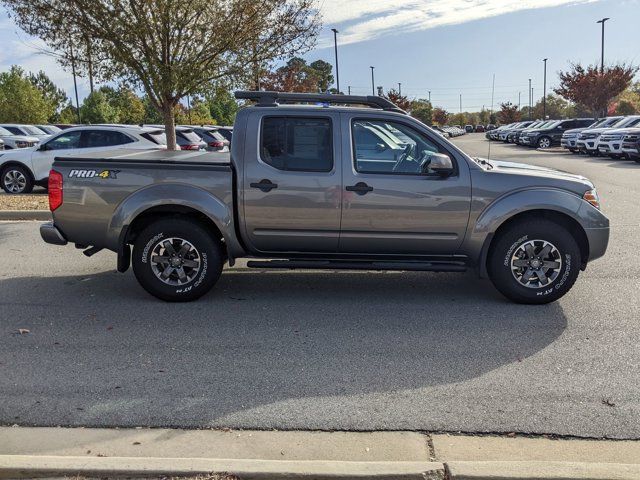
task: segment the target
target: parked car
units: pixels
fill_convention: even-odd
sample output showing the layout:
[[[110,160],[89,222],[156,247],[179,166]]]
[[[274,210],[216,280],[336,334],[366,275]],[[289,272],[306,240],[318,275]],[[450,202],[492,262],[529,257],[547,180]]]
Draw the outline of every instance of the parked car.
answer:
[[[216,129],[224,138],[230,142],[231,142],[233,133],[233,127],[231,126],[212,126],[212,128]]]
[[[176,139],[176,143],[181,150],[205,150],[207,147],[207,143],[194,131],[194,127],[190,126],[175,126]],[[164,125],[144,125],[146,126],[161,129],[165,129]]]
[[[442,128],[442,127],[434,125],[432,128],[446,138],[450,138],[451,136],[450,132],[447,131]]]
[[[622,151],[622,146],[623,138],[628,134],[632,132],[638,128],[628,128],[631,127],[637,127],[640,123],[640,118],[638,118],[632,122],[627,127],[619,129],[611,129],[602,133],[598,139],[597,147],[600,155],[607,155],[613,159],[618,159],[625,156],[625,152]]]
[[[622,150],[626,156],[630,159],[634,160],[638,163],[640,163],[640,128],[630,130],[624,135],[622,143]]]
[[[62,130],[78,126],[80,126],[81,125],[73,124],[55,124],[54,126]]]
[[[3,140],[0,139],[0,150],[4,150],[5,149],[5,145]]]
[[[36,125],[34,126],[43,131],[47,134],[49,135],[53,135],[61,132],[63,130],[58,127],[54,125]]]
[[[511,129],[507,135],[507,142],[517,144],[521,133],[526,130],[532,129],[542,125],[545,122],[541,121],[526,121],[516,128]]]
[[[605,128],[617,122],[621,117],[608,117],[599,119],[586,128],[578,128],[566,130],[561,137],[561,146],[573,153],[578,153],[579,149],[577,143],[579,134],[587,130],[597,128]]]
[[[0,124],[0,128],[1,127],[11,132],[12,134],[26,136],[35,137],[42,141],[50,137],[50,135],[42,130],[32,125],[18,124]]]
[[[476,130],[475,129],[473,125],[466,125],[465,128],[465,132],[468,133],[472,133]]]
[[[5,192],[12,194],[28,193],[32,191],[34,185],[47,186],[49,173],[55,157],[63,153],[82,153],[99,152],[104,156],[104,151],[125,145],[130,149],[138,150],[143,149],[159,149],[166,148],[166,139],[163,131],[157,129],[126,126],[116,126],[110,127],[98,126],[73,127],[63,131],[38,145],[0,154],[0,183]]]
[[[490,131],[488,130],[492,130],[496,128],[496,125],[492,124],[487,124],[487,127],[486,125],[485,130]]]
[[[492,129],[489,133],[489,139],[492,140],[498,140],[499,138],[500,133],[504,131],[514,125],[514,123],[510,123],[512,124],[503,125],[494,129]]]
[[[557,300],[570,289],[587,263],[604,255],[608,244],[609,221],[599,210],[598,195],[592,183],[584,177],[536,166],[471,158],[442,137],[383,98],[266,92],[236,92],[236,98],[259,102],[238,112],[234,129],[239,135],[235,154],[212,152],[147,152],[113,151],[106,162],[104,152],[56,158],[48,185],[53,221],[40,226],[42,239],[57,246],[72,243],[86,248],[89,256],[105,248],[117,253],[117,269],[124,273],[132,263],[135,276],[146,292],[166,301],[188,301],[198,298],[214,287],[226,262],[232,267],[238,258],[250,257],[246,267],[259,269],[400,270],[461,272],[473,267],[489,277],[500,292],[515,302],[541,304]],[[360,127],[370,132],[383,130],[388,138],[411,139],[400,155],[383,159],[371,157],[370,139],[352,135]],[[372,108],[341,106],[317,108],[316,103],[368,105]],[[312,104],[301,106],[286,104],[294,102]],[[70,202],[67,191],[74,192]]]
[[[0,138],[4,143],[6,150],[15,149],[20,149],[32,147],[39,144],[40,140],[38,137],[29,136],[18,134],[20,135],[15,134],[4,128],[0,127]]]
[[[591,156],[597,156],[601,154],[598,148],[599,139],[602,134],[613,129],[629,128],[634,126],[638,123],[639,115],[623,117],[613,124],[607,127],[592,128],[584,131],[579,134],[576,144],[579,150]]]
[[[482,125],[476,125],[475,127],[475,131],[478,133],[482,133],[485,132],[485,127]]]
[[[534,122],[530,121],[525,121],[523,122],[518,122],[503,130],[500,132],[498,139],[506,143],[510,142],[509,141],[509,136],[514,132],[520,129],[526,128]]]
[[[228,151],[230,145],[230,141],[225,138],[216,128],[212,127],[204,126],[206,127],[192,127],[194,132],[199,136],[200,136],[207,145],[205,148],[210,151]]]
[[[524,145],[541,149],[545,149],[555,145],[560,145],[562,135],[566,130],[571,129],[590,126],[593,122],[593,118],[577,118],[579,119],[559,120],[555,121],[532,130],[528,130],[526,134],[520,137]]]

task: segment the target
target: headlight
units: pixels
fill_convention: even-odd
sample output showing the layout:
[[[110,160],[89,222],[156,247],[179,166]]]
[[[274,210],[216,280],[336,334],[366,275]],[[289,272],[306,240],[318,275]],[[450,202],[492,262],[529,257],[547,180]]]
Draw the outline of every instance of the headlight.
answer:
[[[588,202],[595,207],[595,208],[600,209],[600,205],[598,193],[597,192],[595,188],[584,193],[583,198],[584,200]]]

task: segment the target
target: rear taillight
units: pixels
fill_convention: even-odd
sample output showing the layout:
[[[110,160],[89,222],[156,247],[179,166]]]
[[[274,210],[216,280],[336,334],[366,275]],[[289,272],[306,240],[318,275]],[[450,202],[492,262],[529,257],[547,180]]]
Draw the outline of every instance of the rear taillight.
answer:
[[[52,169],[49,174],[48,181],[48,189],[49,207],[52,212],[62,205],[63,201],[63,179],[62,174]]]
[[[222,141],[211,141],[213,142],[209,142],[208,145],[213,148],[220,148],[224,147],[224,142]]]
[[[187,145],[182,145],[180,148],[183,150],[199,150],[200,148],[200,146],[196,144],[191,144]]]

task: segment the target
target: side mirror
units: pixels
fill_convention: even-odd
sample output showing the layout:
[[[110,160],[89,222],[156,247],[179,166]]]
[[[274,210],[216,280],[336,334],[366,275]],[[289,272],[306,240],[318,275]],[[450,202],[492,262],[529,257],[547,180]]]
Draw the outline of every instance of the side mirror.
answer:
[[[454,173],[454,169],[452,160],[448,155],[440,153],[434,153],[430,155],[430,162],[423,167],[432,172],[444,177],[448,177]]]
[[[37,151],[47,151],[49,149],[46,143],[42,144],[37,148]]]

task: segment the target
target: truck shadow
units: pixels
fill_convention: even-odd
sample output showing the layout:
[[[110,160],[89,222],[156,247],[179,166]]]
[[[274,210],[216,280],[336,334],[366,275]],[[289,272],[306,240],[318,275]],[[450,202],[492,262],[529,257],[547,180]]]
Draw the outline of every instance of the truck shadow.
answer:
[[[36,277],[0,279],[0,325],[6,334],[0,357],[4,372],[0,379],[0,423],[101,426],[102,425],[279,427],[279,403],[323,397],[351,398],[374,393],[395,392],[466,381],[511,364],[515,364],[551,345],[568,325],[560,304],[525,306],[507,302],[486,282],[469,275],[414,273],[249,272],[238,270],[225,273],[214,290],[199,301],[187,304],[166,304],[147,295],[137,284],[132,274],[100,273],[92,275],[48,278]],[[258,423],[242,413],[272,408]],[[10,335],[21,327],[32,331],[26,335]],[[21,392],[32,400],[26,409],[23,396],[8,393]]]

